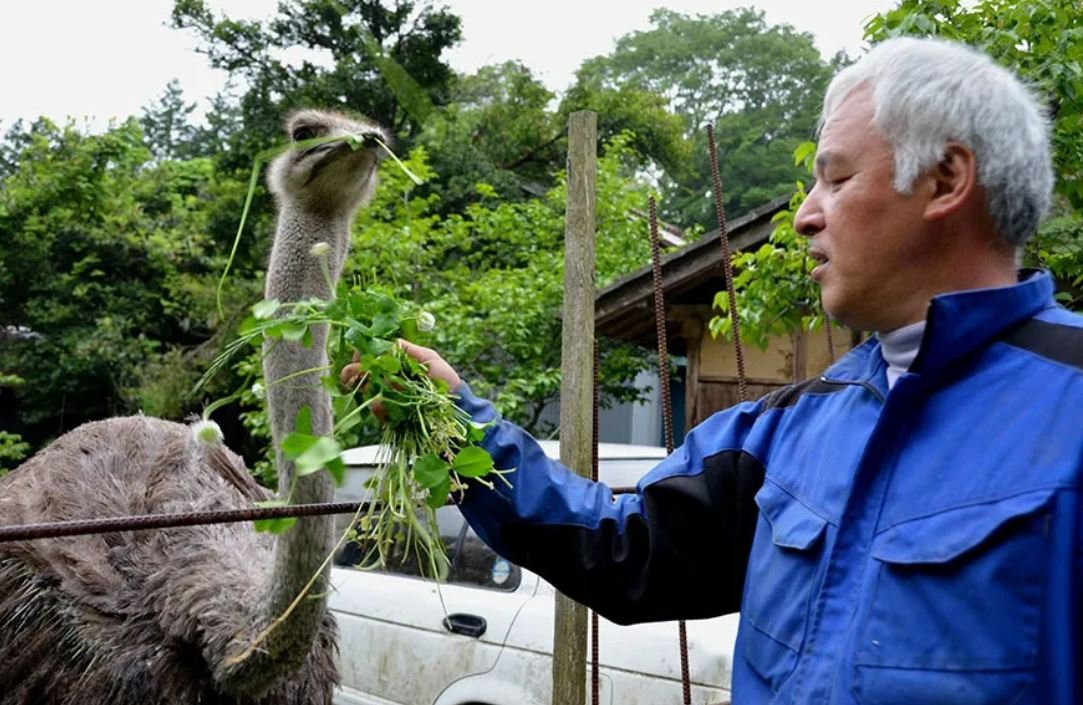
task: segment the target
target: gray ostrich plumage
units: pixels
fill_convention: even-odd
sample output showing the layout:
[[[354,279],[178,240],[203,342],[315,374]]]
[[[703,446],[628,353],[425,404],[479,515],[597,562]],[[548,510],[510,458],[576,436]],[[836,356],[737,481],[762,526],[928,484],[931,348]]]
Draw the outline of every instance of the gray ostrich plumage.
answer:
[[[250,524],[205,526],[0,544],[0,705],[329,705],[335,681],[336,625],[326,606],[327,570],[301,605],[246,658],[236,662],[258,633],[285,611],[334,546],[331,518],[305,518],[278,537],[256,534]],[[271,496],[252,480],[240,458],[219,443],[197,442],[190,426],[137,415],[89,423],[70,431],[0,481],[0,522],[5,524],[241,507]],[[268,182],[278,204],[278,223],[267,274],[266,297],[287,301],[330,295],[323,266],[311,247],[321,241],[331,246],[326,259],[332,282],[340,276],[354,215],[373,192],[378,154],[373,145],[353,151],[345,141],[285,152],[269,167]],[[293,428],[298,409],[309,405],[315,434],[332,432],[331,405],[314,372],[274,385],[275,380],[326,365],[326,329],[315,331],[312,347],[282,341],[266,346],[264,366],[275,447]],[[293,140],[348,133],[385,137],[375,125],[336,113],[308,110],[291,115],[286,127]],[[334,489],[325,472],[299,478],[292,498],[296,503],[330,501]],[[294,467],[278,455],[279,489],[290,486]]]

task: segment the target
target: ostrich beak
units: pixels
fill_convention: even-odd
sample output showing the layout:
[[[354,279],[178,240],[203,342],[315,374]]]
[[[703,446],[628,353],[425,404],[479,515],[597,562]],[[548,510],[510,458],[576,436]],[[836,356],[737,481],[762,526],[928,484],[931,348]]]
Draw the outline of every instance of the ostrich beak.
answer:
[[[351,151],[349,144],[344,141],[335,142],[316,145],[305,150],[301,154],[301,158],[306,158],[312,155],[320,154],[319,164],[323,164],[333,160]]]
[[[363,134],[362,144],[365,148],[374,152],[377,162],[381,162],[386,158],[387,154],[386,150],[381,147],[380,142],[387,144],[389,140],[381,134],[377,132],[368,132]]]

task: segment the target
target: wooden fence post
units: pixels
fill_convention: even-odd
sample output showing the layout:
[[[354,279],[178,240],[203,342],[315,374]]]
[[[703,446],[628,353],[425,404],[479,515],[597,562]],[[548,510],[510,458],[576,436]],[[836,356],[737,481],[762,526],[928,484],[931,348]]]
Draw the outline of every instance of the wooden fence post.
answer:
[[[581,475],[590,476],[592,460],[594,304],[595,288],[594,275],[595,189],[597,154],[597,116],[594,112],[582,111],[570,115],[565,240],[562,351],[562,380],[560,400],[560,450],[561,462]],[[586,698],[586,643],[587,617],[585,607],[558,593],[555,605],[552,705],[584,705]]]

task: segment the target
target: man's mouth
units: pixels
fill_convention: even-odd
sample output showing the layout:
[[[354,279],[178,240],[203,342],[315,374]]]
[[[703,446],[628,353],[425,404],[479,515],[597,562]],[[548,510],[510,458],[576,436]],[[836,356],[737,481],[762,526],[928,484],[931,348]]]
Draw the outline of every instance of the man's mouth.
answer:
[[[814,247],[810,247],[808,253],[809,258],[813,260],[817,265],[810,273],[811,278],[818,281],[818,279],[822,274],[829,262],[829,258],[823,250]]]

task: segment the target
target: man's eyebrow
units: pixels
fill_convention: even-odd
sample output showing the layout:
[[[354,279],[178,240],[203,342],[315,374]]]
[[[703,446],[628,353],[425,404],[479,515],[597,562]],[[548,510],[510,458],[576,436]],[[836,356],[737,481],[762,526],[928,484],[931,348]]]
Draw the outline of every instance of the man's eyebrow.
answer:
[[[847,164],[847,160],[845,156],[827,149],[827,151],[819,152],[815,156],[815,173],[821,174],[829,167],[836,167]]]
[[[835,152],[829,151],[818,151],[815,161],[815,170],[817,173],[821,173],[831,165],[840,161],[841,161],[841,157]]]

